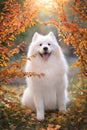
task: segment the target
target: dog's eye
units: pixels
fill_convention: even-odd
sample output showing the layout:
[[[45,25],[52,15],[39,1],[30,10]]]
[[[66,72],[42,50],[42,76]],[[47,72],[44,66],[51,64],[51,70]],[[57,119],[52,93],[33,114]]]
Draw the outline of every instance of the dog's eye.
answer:
[[[41,46],[42,46],[42,42],[41,44],[38,45]]]
[[[52,44],[48,43],[49,46]]]

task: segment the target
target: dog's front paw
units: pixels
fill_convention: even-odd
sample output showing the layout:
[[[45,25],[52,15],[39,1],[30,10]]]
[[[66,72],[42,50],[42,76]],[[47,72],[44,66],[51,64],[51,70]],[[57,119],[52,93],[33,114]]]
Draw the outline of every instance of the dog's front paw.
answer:
[[[43,121],[44,119],[44,114],[38,113],[37,114],[37,120],[39,121]]]

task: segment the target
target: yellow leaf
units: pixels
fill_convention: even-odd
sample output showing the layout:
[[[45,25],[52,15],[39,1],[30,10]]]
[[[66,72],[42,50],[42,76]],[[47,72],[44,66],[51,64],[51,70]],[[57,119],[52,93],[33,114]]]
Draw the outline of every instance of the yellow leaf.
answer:
[[[78,101],[76,104],[77,107],[80,107],[81,105]]]
[[[11,35],[8,39],[12,41],[14,41],[15,37],[14,35]]]
[[[3,62],[3,66],[5,66],[6,68],[7,64],[6,62],[5,62]]]

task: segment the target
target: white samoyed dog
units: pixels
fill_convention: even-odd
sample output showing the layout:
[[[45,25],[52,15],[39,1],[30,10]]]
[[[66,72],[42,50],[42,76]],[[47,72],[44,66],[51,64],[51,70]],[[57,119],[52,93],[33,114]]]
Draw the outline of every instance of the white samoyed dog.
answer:
[[[40,78],[36,76],[26,77],[27,86],[22,97],[22,104],[29,107],[30,108],[35,111],[36,111],[37,118],[40,122],[40,120],[44,120],[44,111],[47,110],[60,109],[58,110],[62,111],[66,110],[66,104],[68,100],[67,91],[68,80],[67,76],[68,68],[67,64],[61,49],[57,42],[57,41],[53,33],[51,32],[47,35],[44,36],[39,34],[36,32],[33,37],[28,52],[27,57],[29,57],[33,55],[36,55],[36,57],[32,58],[31,61],[27,60],[25,70],[27,72],[34,72],[38,74],[40,73],[44,73],[45,74],[44,76]]]

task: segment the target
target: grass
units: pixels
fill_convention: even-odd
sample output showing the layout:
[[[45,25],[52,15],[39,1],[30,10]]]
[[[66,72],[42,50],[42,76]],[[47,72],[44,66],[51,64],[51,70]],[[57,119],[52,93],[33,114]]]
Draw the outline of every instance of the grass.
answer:
[[[77,81],[71,81],[70,85],[69,86],[69,91],[70,101],[68,105],[67,106],[67,112],[65,113],[61,113],[57,111],[59,110],[53,111],[49,111],[45,112],[45,120],[42,122],[37,121],[36,118],[36,114],[29,109],[22,106],[21,105],[20,100],[21,94],[24,88],[25,87],[18,87],[20,88],[15,87],[3,86],[0,91],[0,130],[87,130],[87,112],[86,108],[87,108],[86,98],[87,98],[85,93],[82,92],[79,86],[81,86],[81,82],[76,80]]]

